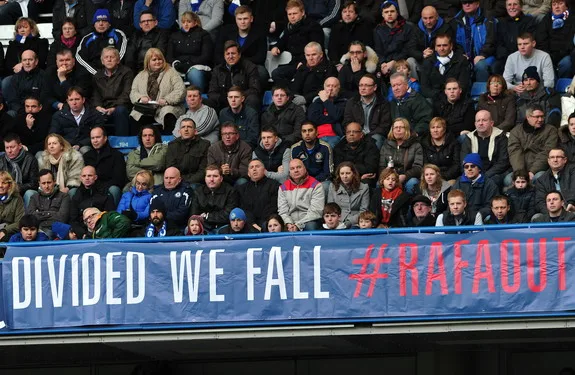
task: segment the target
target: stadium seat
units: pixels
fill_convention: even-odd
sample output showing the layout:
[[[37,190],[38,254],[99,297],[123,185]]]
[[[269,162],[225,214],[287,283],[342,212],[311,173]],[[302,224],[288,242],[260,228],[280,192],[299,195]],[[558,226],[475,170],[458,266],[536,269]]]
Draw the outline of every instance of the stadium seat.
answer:
[[[264,92],[263,100],[262,105],[262,112],[266,111],[270,104],[271,106],[272,102],[272,92],[268,90]]]
[[[265,63],[265,67],[269,73],[271,79],[271,75],[272,71],[276,69],[279,65],[283,65],[288,63],[291,61],[292,57],[291,53],[283,51],[279,56],[273,56],[271,52],[269,51],[268,50]]]
[[[481,95],[487,91],[487,83],[485,82],[476,82],[472,84],[471,93],[471,97],[476,103]]]
[[[167,144],[176,138],[172,135],[163,135],[162,138],[162,142],[163,144]]]
[[[571,84],[572,80],[571,78],[559,78],[557,82],[555,88],[556,91],[560,93],[565,93],[568,89]]]
[[[131,151],[139,146],[138,140],[137,136],[108,136],[108,140],[111,147],[117,149],[123,153],[127,154]]]

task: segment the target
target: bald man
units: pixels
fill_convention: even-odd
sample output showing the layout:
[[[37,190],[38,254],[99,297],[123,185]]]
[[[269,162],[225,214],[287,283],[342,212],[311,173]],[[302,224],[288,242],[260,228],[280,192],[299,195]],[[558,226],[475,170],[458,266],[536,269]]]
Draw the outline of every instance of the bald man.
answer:
[[[166,208],[166,216],[168,220],[173,221],[175,225],[182,228],[186,225],[193,194],[187,182],[183,181],[179,169],[175,167],[168,167],[164,173],[164,183],[160,187],[156,188],[150,202],[152,202],[156,199],[162,200]]]
[[[342,125],[345,108],[347,100],[340,94],[341,88],[339,79],[334,77],[329,77],[324,81],[323,90],[319,91],[318,96],[314,100],[308,109],[308,119],[318,125],[318,132],[319,138],[327,142],[333,148],[343,135]]]
[[[423,60],[433,55],[434,51],[433,40],[437,34],[448,34],[453,35],[452,29],[447,22],[446,23],[442,17],[440,17],[436,9],[432,6],[425,6],[421,13],[421,18],[417,25],[415,32],[416,46],[415,50],[411,54],[416,60],[418,64],[422,64]]]
[[[316,230],[320,229],[320,224],[325,203],[325,194],[322,184],[312,177],[307,174],[307,171],[302,161],[298,159],[292,159],[289,165],[289,179],[284,182],[280,187],[278,191],[278,212],[286,224],[288,231],[294,232],[304,230]]]

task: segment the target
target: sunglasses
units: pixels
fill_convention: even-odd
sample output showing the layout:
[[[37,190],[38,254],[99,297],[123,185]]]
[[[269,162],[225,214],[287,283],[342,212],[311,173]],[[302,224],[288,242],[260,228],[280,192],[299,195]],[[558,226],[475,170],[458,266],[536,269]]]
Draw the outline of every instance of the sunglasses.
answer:
[[[473,169],[477,167],[476,165],[472,164],[466,164],[465,166],[464,164],[464,169]]]

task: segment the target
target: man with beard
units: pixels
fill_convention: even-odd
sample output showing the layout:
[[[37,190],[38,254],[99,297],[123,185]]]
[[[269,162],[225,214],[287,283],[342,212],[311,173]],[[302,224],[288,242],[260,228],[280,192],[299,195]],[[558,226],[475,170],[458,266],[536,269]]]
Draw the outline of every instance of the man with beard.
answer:
[[[166,216],[166,207],[163,201],[159,199],[153,199],[150,204],[149,223],[143,230],[143,237],[161,237],[182,235],[181,230],[175,226],[173,222],[169,221]]]

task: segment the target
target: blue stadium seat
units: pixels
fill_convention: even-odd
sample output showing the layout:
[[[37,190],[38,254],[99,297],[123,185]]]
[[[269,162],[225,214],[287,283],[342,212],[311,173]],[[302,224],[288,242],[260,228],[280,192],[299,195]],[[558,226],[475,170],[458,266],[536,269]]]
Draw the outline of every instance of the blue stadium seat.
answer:
[[[485,82],[476,82],[472,84],[471,93],[471,97],[476,103],[478,100],[480,95],[481,95],[487,91],[487,83]]]
[[[201,94],[202,99],[208,99],[208,95],[204,93],[205,94]]]
[[[163,135],[162,138],[162,142],[163,144],[167,144],[176,138],[172,135]]]
[[[557,82],[555,88],[556,91],[560,93],[565,93],[570,85],[571,85],[572,79],[570,78],[559,78]]]
[[[123,153],[126,154],[139,146],[138,140],[137,136],[108,136],[108,140],[111,147],[117,149]]]
[[[264,92],[263,100],[262,105],[262,112],[266,110],[272,103],[272,92],[268,90]]]

